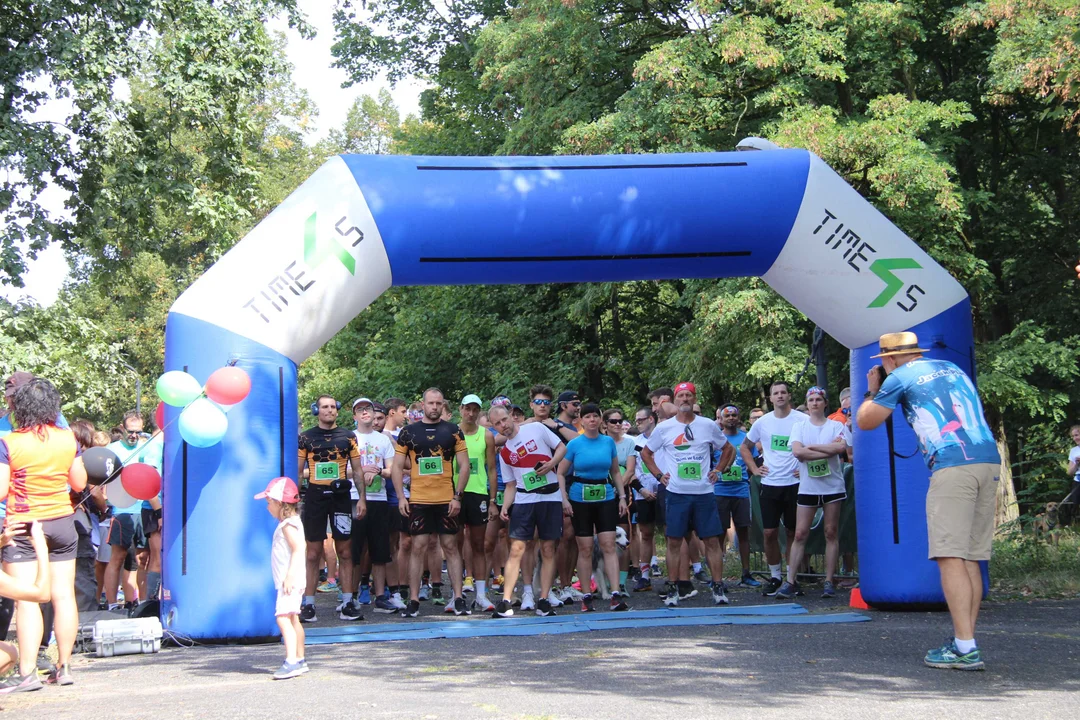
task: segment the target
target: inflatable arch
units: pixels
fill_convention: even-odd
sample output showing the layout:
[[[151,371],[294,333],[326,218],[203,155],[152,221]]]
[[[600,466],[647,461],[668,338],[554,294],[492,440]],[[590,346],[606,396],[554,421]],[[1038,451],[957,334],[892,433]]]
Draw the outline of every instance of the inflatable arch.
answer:
[[[880,333],[912,328],[938,355],[974,372],[970,304],[962,286],[815,155],[801,149],[707,154],[567,157],[462,157],[342,156],[332,158],[175,301],[167,320],[165,370],[187,370],[201,381],[231,359],[252,375],[252,395],[231,410],[229,432],[221,444],[207,449],[190,448],[176,432],[166,432],[163,615],[166,626],[196,638],[233,639],[276,635],[268,554],[274,521],[252,497],[272,477],[296,472],[297,424],[296,366],[392,285],[530,283],[556,277],[565,282],[758,276],[852,352],[851,385],[855,399],[866,391],[865,376]],[[943,602],[936,566],[928,560],[924,508],[928,479],[916,438],[900,415],[891,429],[854,434],[862,594],[872,605],[914,605]],[[167,409],[170,423],[179,410]]]

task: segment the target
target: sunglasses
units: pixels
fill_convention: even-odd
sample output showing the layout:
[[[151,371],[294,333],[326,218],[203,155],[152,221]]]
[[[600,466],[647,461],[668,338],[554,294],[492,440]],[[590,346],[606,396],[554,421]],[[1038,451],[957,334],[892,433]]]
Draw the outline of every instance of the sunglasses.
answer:
[[[639,424],[647,422],[650,418],[646,416],[647,417],[639,417],[635,418],[635,422]]]
[[[623,418],[610,418],[606,421],[610,424],[620,424],[623,422]]]
[[[550,406],[552,403],[552,401],[548,399],[542,399],[538,398],[532,400],[532,404],[539,406]]]
[[[581,401],[572,401],[568,403],[569,405],[575,407],[579,407],[582,405]]]
[[[686,440],[690,441],[694,441],[694,435],[690,426],[685,424],[684,429],[684,436]]]

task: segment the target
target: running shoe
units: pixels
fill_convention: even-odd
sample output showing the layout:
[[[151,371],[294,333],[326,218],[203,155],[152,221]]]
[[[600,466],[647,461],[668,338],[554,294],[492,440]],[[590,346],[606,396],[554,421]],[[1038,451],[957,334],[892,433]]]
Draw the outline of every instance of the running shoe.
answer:
[[[438,585],[434,585],[431,589],[430,598],[434,605],[442,606],[447,604],[442,592],[442,588]]]
[[[585,595],[573,587],[565,587],[560,597],[560,599],[564,604],[572,602],[580,602]]]
[[[54,684],[62,686],[66,686],[74,684],[74,680],[71,673],[69,664],[55,667],[49,674],[46,680],[46,684]]]
[[[364,605],[370,605],[372,601],[371,600],[371,594],[369,586],[362,586],[360,590],[357,600],[357,604]]]
[[[520,606],[523,611],[534,610],[536,609],[536,604],[533,591],[530,585],[530,587],[525,588],[522,594],[521,604]]]
[[[338,592],[340,589],[336,580],[332,579],[323,582],[317,585],[317,591],[320,593],[327,593]]]
[[[798,595],[802,594],[798,583],[793,583],[785,581],[775,592],[774,597],[778,599],[793,599]]]
[[[302,604],[300,611],[300,621],[306,623],[312,623],[317,622],[316,610],[314,604]]]
[[[652,585],[649,579],[642,576],[639,576],[636,580],[632,590],[635,592],[646,592],[652,590]]]
[[[36,669],[39,674],[47,676],[54,672],[56,668],[47,655],[47,648],[43,647],[40,647],[38,652],[36,664]]]
[[[658,559],[654,558],[653,559],[650,566],[651,573],[656,576],[659,576],[661,573],[661,569],[659,565]]]
[[[727,597],[723,583],[714,583],[712,586],[712,599],[715,605],[726,605],[730,603]]]
[[[432,588],[429,584],[423,584],[420,589],[418,595],[418,601],[424,601],[431,599]]]
[[[661,599],[665,599],[673,594],[677,596],[677,587],[674,582],[669,580],[658,589],[658,594]]]
[[[694,573],[693,578],[696,582],[703,583],[709,583],[711,579],[706,569],[703,567]]]
[[[443,603],[444,607],[443,612],[447,614],[451,614],[454,613],[454,606],[453,602],[449,603],[445,603],[445,600]]]
[[[354,601],[351,600],[342,606],[339,613],[339,618],[342,620],[351,621],[364,620],[363,616],[358,606]]]
[[[475,591],[474,584],[474,578],[471,576],[466,576],[464,580],[463,587],[463,592],[468,593],[472,593]]]
[[[467,607],[464,597],[460,596],[453,600],[453,604],[449,606],[456,617],[457,616],[470,615],[471,611]]]
[[[625,593],[623,592],[617,592],[612,594],[610,605],[610,611],[625,611],[629,610],[629,605],[624,601]]]
[[[282,665],[273,675],[273,680],[279,680],[288,679],[299,676],[305,672],[303,665],[298,661],[294,663],[290,663],[286,661]]]
[[[24,676],[20,676],[17,669],[0,682],[0,694],[4,694],[20,692],[27,692],[42,689],[43,685],[36,670],[32,671]]]
[[[581,602],[581,612],[594,612],[593,603],[593,595],[590,593],[584,595]]]
[[[829,581],[825,581],[824,583],[822,595],[823,598],[835,598],[836,596],[835,588],[833,583]]]
[[[300,666],[301,664],[302,673],[306,673],[310,671],[306,659],[302,658],[299,661]]]
[[[620,584],[618,592],[624,597],[629,595],[625,584]]]
[[[679,594],[676,588],[672,585],[667,592],[663,600],[664,605],[668,607],[677,607],[679,600]]]
[[[497,591],[501,590],[504,582],[504,575],[496,575],[492,580],[492,590]]]
[[[744,574],[738,584],[738,587],[745,588],[760,588],[763,584],[754,578],[749,574]]]
[[[769,577],[762,587],[762,592],[764,596],[774,596],[777,591],[784,582],[779,578]]]
[[[488,598],[485,593],[478,593],[473,601],[472,606],[482,611],[487,612],[494,610],[495,606]]]
[[[401,613],[401,617],[406,618],[414,618],[420,616],[420,602],[413,599]]]
[[[399,610],[389,599],[383,596],[380,596],[376,598],[373,609],[375,613],[382,614],[391,614],[398,610]]]
[[[558,594],[553,587],[552,590],[550,590],[546,599],[552,607],[559,607],[563,605],[563,602],[559,598]]]
[[[407,606],[402,597],[400,592],[396,592],[389,596],[389,602],[392,607],[397,610],[404,610]]]
[[[942,647],[928,651],[924,659],[925,665],[935,668],[954,669],[971,671],[984,670],[984,663],[978,647],[966,654],[961,654],[957,648],[954,640],[950,638]]]
[[[687,589],[678,589],[678,599],[681,601],[690,599],[697,596],[699,591],[691,585]]]
[[[555,616],[556,614],[552,608],[552,603],[546,598],[542,598],[537,601],[537,606],[535,612],[537,616],[544,617]]]
[[[510,602],[504,599],[500,599],[496,606],[492,616],[494,618],[508,618],[514,616],[514,611]]]

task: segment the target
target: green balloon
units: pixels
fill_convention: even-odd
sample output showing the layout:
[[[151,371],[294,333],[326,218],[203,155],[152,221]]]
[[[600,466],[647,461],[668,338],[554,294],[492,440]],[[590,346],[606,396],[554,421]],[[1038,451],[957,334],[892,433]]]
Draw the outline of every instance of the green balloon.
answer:
[[[179,371],[170,371],[163,374],[156,383],[156,391],[162,401],[171,406],[180,407],[186,406],[202,394],[202,387],[194,377],[187,372]]]

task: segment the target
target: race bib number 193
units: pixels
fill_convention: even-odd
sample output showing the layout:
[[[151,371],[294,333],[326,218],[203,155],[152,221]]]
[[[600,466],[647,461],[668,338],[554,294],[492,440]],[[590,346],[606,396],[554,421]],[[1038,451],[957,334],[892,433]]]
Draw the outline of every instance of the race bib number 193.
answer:
[[[825,477],[829,475],[830,471],[828,459],[820,459],[818,460],[812,460],[807,462],[808,473],[812,477]]]

